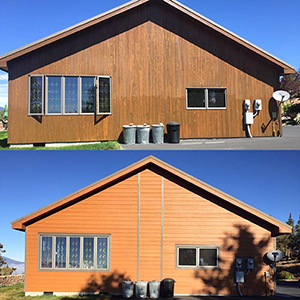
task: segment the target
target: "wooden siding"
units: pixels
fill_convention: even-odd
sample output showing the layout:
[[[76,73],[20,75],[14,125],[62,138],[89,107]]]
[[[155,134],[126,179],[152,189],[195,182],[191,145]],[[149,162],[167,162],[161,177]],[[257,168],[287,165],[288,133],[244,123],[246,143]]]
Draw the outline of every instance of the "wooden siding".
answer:
[[[8,136],[8,143],[19,143],[72,142],[81,141],[110,140],[120,139],[122,132],[122,125],[132,123],[139,124],[177,121],[181,123],[181,138],[244,137],[246,133],[243,124],[243,99],[262,99],[263,108],[251,129],[254,136],[271,136],[273,132],[272,128],[271,113],[275,108],[274,104],[270,99],[274,90],[278,88],[279,75],[283,72],[281,68],[255,53],[177,10],[164,3],[149,2],[129,11],[37,50],[8,62],[9,70],[9,98],[10,124]],[[49,116],[35,117],[27,116],[28,104],[28,74],[97,75],[112,75],[112,116]],[[227,110],[186,110],[185,89],[188,87],[227,87]],[[280,125],[275,125],[276,132],[280,129]],[[262,130],[263,125],[267,126],[266,130]]]
[[[37,222],[27,226],[26,285],[26,292],[41,292],[45,291],[68,292],[93,291],[120,292],[119,285],[123,279],[129,278],[133,280],[160,280],[162,270],[164,278],[171,277],[176,280],[175,289],[175,294],[238,294],[234,282],[233,264],[235,256],[249,257],[255,257],[255,269],[246,278],[246,282],[243,286],[243,293],[248,294],[265,294],[263,274],[269,268],[262,263],[262,255],[273,248],[273,240],[269,231],[236,214],[225,208],[215,204],[208,198],[200,196],[183,187],[180,181],[171,181],[167,173],[163,180],[162,190],[162,174],[147,169],[131,177]],[[38,271],[38,233],[111,234],[111,270],[107,272]],[[176,269],[175,254],[175,247],[180,244],[195,245],[220,245],[220,269],[209,270],[205,269]],[[160,242],[163,233],[163,246]],[[161,266],[161,257],[164,261]]]

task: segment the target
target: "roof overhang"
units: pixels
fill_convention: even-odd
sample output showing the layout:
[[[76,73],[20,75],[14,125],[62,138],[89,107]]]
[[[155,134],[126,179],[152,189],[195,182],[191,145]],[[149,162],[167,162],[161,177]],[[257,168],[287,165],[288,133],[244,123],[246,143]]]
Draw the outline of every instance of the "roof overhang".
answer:
[[[276,65],[283,69],[282,74],[288,74],[295,73],[295,68],[278,58],[260,48],[223,27],[186,6],[175,0],[133,0],[120,6],[91,18],[60,31],[41,39],[0,56],[0,69],[4,71],[8,72],[8,61],[16,58],[61,39],[76,33],[89,27],[95,25],[115,16],[125,12],[138,6],[150,1],[162,1],[177,9],[211,28],[245,47],[272,62]]]
[[[16,220],[11,223],[13,229],[25,231],[27,226],[41,219],[78,202],[93,194],[102,190],[111,185],[137,173],[151,166],[156,166],[155,167],[170,173],[175,178],[179,178],[185,182],[210,194],[221,199],[227,205],[235,207],[249,215],[271,225],[275,229],[271,232],[273,236],[286,233],[291,233],[291,227],[285,223],[231,196],[188,174],[156,158],[152,156],[149,156],[111,175],[84,188],[29,214]]]

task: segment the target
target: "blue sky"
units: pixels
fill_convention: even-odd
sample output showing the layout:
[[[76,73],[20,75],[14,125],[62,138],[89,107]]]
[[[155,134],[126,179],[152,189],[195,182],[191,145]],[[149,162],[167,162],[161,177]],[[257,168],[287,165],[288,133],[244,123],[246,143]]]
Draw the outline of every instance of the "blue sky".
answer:
[[[184,4],[242,37],[290,64],[296,68],[300,68],[300,58],[298,54],[300,47],[299,31],[300,21],[298,14],[300,10],[300,0],[253,0],[249,1],[243,0],[179,0]],[[1,55],[39,39],[101,13],[127,2],[126,0],[86,0],[82,1],[76,0],[53,0],[49,1],[43,0],[0,0],[1,11],[0,26],[0,55]],[[0,107],[7,103],[7,74],[0,70]]]
[[[103,151],[1,151],[1,214],[0,241],[7,251],[6,256],[17,260],[24,260],[24,244],[25,234],[11,229],[10,222],[57,200],[123,168],[151,154],[217,188],[263,211],[284,222],[288,219],[290,212],[297,223],[300,212],[299,185],[299,175],[300,163],[298,151]]]

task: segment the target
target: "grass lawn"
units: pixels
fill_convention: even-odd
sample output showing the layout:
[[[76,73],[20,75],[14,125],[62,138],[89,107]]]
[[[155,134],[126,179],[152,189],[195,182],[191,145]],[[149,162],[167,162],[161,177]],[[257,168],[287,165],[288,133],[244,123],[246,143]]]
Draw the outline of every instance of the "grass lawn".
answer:
[[[41,299],[56,300],[72,300],[76,299],[87,300],[110,300],[111,297],[107,295],[85,296],[63,296],[61,297],[48,295],[31,297],[25,297],[25,293],[23,292],[24,286],[24,285],[20,283],[12,286],[4,287],[0,287],[0,300],[9,300],[28,299],[37,300]]]
[[[77,145],[73,145],[61,147],[38,147],[18,148],[9,148],[7,142],[7,131],[3,131],[1,132],[0,133],[0,150],[120,150],[122,149],[119,143],[115,141],[104,142],[95,144]]]

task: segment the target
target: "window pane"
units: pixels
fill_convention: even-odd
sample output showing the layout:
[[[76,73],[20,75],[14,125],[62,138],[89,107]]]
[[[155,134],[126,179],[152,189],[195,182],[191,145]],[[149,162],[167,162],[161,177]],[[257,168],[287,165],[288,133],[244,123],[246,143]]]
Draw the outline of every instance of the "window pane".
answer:
[[[107,244],[108,238],[97,238],[97,268],[99,268],[106,269],[108,264],[107,265],[108,246],[108,242]]]
[[[200,266],[217,266],[217,249],[200,249],[200,263],[199,261]]]
[[[65,77],[65,113],[78,113],[78,77]]]
[[[187,89],[187,104],[188,108],[205,108],[205,89],[195,88],[190,88],[192,89]]]
[[[80,237],[70,237],[70,245],[69,262],[69,268],[80,268]]]
[[[196,266],[196,249],[194,248],[183,248],[179,249],[179,266]]]
[[[66,237],[56,237],[56,258],[55,267],[58,268],[66,268]]]
[[[29,76],[30,84],[30,106],[29,110],[30,114],[42,114],[43,112],[43,98],[42,100],[43,94],[43,77],[41,76],[31,76],[30,78]]]
[[[99,109],[98,113],[110,113],[111,111],[111,104],[110,85],[110,78],[99,78]]]
[[[48,90],[47,94],[48,104],[48,113],[61,113],[61,77],[54,76],[51,76],[47,77],[47,86]]]
[[[41,268],[52,268],[52,237],[42,237],[42,251],[41,264]]]
[[[94,238],[84,238],[83,240],[84,245],[83,246],[83,268],[86,269],[94,268]]]
[[[226,90],[224,89],[208,89],[208,107],[216,107],[225,108],[226,106]]]
[[[95,94],[95,90],[94,77],[83,77],[81,78],[82,82],[82,107],[82,113],[92,113],[94,112]]]

